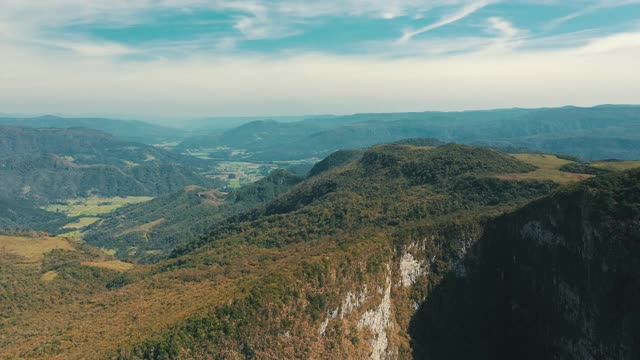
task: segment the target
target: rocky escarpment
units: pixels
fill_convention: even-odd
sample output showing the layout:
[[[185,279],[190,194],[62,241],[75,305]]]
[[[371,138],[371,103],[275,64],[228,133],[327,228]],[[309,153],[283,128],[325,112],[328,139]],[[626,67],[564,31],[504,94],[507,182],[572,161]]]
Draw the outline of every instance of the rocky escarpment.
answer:
[[[545,358],[572,359],[637,359],[640,355],[640,345],[637,335],[640,331],[640,208],[640,169],[630,172],[606,175],[566,189],[491,222],[482,237],[469,252],[463,264],[467,271],[463,273],[453,271],[427,298],[414,318],[411,330],[414,340],[416,356],[435,359],[490,358],[540,359]]]

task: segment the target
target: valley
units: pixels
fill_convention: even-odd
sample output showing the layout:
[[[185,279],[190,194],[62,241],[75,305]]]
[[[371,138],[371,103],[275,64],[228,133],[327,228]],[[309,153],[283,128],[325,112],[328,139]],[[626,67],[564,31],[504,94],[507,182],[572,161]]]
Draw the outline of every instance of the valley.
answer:
[[[221,151],[149,146],[82,129],[5,128],[0,145],[0,175],[9,186],[0,198],[0,226],[0,324],[0,358],[69,359],[90,357],[128,359],[248,358],[433,358],[437,359],[492,358],[488,345],[499,349],[501,357],[546,358],[556,353],[616,351],[628,357],[637,350],[630,331],[638,327],[632,303],[638,298],[636,281],[623,275],[635,272],[638,194],[640,162],[632,160],[584,160],[572,154],[551,154],[520,147],[461,144],[403,134],[421,134],[413,128],[402,130],[402,139],[331,150],[273,155],[270,142],[259,150],[233,152],[228,145]],[[264,141],[278,143],[300,130],[295,122],[277,126],[280,133],[270,140],[272,123],[260,124],[261,136],[239,146]],[[611,325],[622,318],[608,303],[609,289],[592,298],[588,295],[612,282],[629,300],[614,296],[629,314],[620,326]],[[596,277],[585,280],[563,263],[588,268]],[[540,287],[554,296],[536,301]],[[533,321],[531,313],[559,326]],[[609,253],[603,241],[608,238],[615,242]],[[618,261],[620,271],[604,271]],[[588,250],[592,238],[599,251]],[[474,339],[461,346],[458,338]],[[326,130],[331,124],[313,125]],[[545,276],[532,275],[531,267]],[[497,266],[500,278],[491,275]],[[37,151],[25,149],[33,143]]]

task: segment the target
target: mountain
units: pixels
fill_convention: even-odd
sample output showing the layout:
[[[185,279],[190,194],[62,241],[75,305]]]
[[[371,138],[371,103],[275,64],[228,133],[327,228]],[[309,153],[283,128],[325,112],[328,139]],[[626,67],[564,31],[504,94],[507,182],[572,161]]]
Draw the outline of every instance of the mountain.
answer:
[[[120,120],[97,118],[66,118],[48,115],[48,116],[35,117],[31,118],[9,117],[0,118],[0,126],[13,126],[43,128],[74,128],[79,127],[97,130],[111,134],[123,140],[148,144],[157,144],[179,140],[184,134],[182,130],[146,123],[141,121],[127,120]]]
[[[340,150],[335,152],[328,156],[324,159],[316,163],[310,170],[308,175],[311,177],[315,176],[332,169],[340,167],[347,164],[361,159],[365,152],[365,150],[361,149],[350,149],[348,150]]]
[[[53,250],[32,268],[20,267],[15,258],[0,252],[0,307],[0,356],[10,358],[83,358],[156,359],[227,358],[411,358],[430,354],[437,359],[451,356],[517,358],[535,343],[550,344],[541,352],[524,353],[525,359],[559,350],[565,358],[589,358],[589,351],[596,350],[592,358],[634,358],[637,346],[627,335],[637,333],[638,271],[637,228],[640,170],[600,175],[581,184],[560,187],[549,169],[534,165],[524,156],[511,156],[488,148],[453,144],[434,146],[387,144],[372,147],[354,156],[336,156],[319,171],[266,203],[212,224],[209,234],[177,247],[169,259],[150,265],[128,265],[91,259],[81,249]],[[587,340],[584,344],[571,342],[581,332]],[[557,159],[536,154],[536,161]],[[479,297],[478,307],[467,304]]]
[[[117,250],[116,255],[123,258],[135,257],[143,261],[156,261],[168,255],[177,244],[193,241],[207,233],[209,227],[226,218],[251,209],[268,202],[280,194],[288,190],[303,179],[284,170],[275,170],[266,177],[227,194],[222,194],[217,191],[195,186],[191,186],[174,193],[159,196],[151,201],[126,207],[115,212],[105,219],[89,227],[82,238],[88,243],[98,247]]]
[[[291,160],[317,157],[322,158],[339,149],[362,148],[379,143],[391,142],[406,138],[417,137],[435,138],[441,141],[515,148],[524,148],[534,151],[572,155],[588,160],[613,158],[624,159],[640,159],[640,106],[616,106],[598,106],[590,108],[570,107],[534,109],[505,109],[480,111],[373,114],[360,114],[316,120],[308,120],[286,123],[271,121],[252,122],[219,134],[187,139],[179,146],[180,150],[224,147],[231,148],[223,155],[232,158],[264,161],[279,160]]]
[[[154,265],[138,266],[124,273],[121,285],[90,293],[75,291],[76,297],[63,297],[52,303],[47,300],[20,311],[13,323],[2,321],[0,344],[1,356],[43,358],[94,356],[101,359],[116,354],[122,358],[194,358],[243,356],[293,358],[324,354],[329,357],[367,357],[371,349],[370,341],[383,335],[372,327],[368,310],[375,312],[391,284],[400,281],[399,263],[394,244],[397,232],[417,223],[464,214],[489,214],[546,194],[558,185],[543,181],[510,181],[498,179],[493,175],[534,170],[533,166],[490,149],[451,145],[423,148],[406,145],[387,145],[368,149],[360,159],[327,170],[300,183],[263,206],[230,217],[213,225],[209,235],[178,247],[173,253],[174,258]],[[45,284],[14,288],[29,299],[71,284],[61,278]],[[55,271],[64,275],[80,266],[75,259],[61,261]],[[35,337],[24,337],[46,318],[48,326]],[[342,301],[347,298],[341,318],[332,309],[342,309]],[[408,324],[411,312],[406,312],[401,321]],[[106,283],[98,273],[99,279],[86,281]],[[43,265],[43,271],[50,271],[51,266]]]
[[[164,193],[175,191],[188,185],[209,185],[210,181],[197,174],[193,169],[204,164],[201,160],[168,152],[151,146],[122,141],[108,134],[94,130],[79,128],[60,129],[41,128],[0,127],[0,180],[4,185],[0,190],[0,197],[31,199],[37,201],[49,201],[96,195],[108,197],[139,195],[154,196]]]
[[[274,120],[278,122],[283,123],[307,120],[330,119],[335,116],[329,115],[304,115],[302,116],[256,116],[234,117],[215,117],[199,119],[193,119],[181,120],[180,126],[190,132],[204,132],[222,129],[228,129],[233,128],[255,121]]]
[[[556,186],[552,181],[524,181],[520,182],[504,181],[490,175],[529,172],[535,170],[534,166],[491,149],[452,144],[435,147],[417,147],[406,145],[382,145],[368,149],[359,160],[336,167],[311,178],[270,202],[262,212],[248,214],[241,220],[253,222],[249,228],[255,230],[242,232],[243,241],[258,242],[263,240],[272,245],[281,245],[282,238],[278,236],[254,235],[268,223],[266,230],[285,228],[291,223],[298,223],[305,231],[296,232],[292,240],[303,241],[307,233],[312,233],[316,236],[353,231],[362,226],[372,226],[377,228],[479,206],[494,205],[505,202],[516,202],[537,193],[545,193]],[[226,223],[212,230],[213,240],[222,235],[228,236],[244,226]],[[201,246],[210,239],[202,238],[195,242],[178,248],[175,254],[181,254]],[[303,209],[304,218],[297,221],[291,219],[292,213]]]
[[[279,122],[272,120],[256,120],[225,131],[220,134],[198,135],[186,139],[179,144],[178,149],[182,149],[213,148],[223,146],[230,147],[236,149],[247,149],[258,152],[281,145],[285,141],[302,138],[320,129],[318,125],[315,121]]]
[[[568,107],[553,109],[541,109],[510,120],[501,120],[487,125],[472,134],[464,134],[468,138],[475,142],[521,146],[540,151],[571,154],[588,160],[612,158],[627,159],[638,159],[640,154],[635,150],[640,142],[639,137],[640,131],[640,108],[636,106],[598,106],[591,108]]]

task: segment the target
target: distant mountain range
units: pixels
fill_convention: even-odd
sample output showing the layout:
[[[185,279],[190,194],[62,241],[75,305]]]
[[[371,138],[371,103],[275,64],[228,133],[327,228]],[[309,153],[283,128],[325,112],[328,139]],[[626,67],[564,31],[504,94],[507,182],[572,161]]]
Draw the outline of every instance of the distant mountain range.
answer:
[[[0,117],[0,125],[42,128],[71,128],[80,127],[98,130],[111,134],[123,140],[148,144],[156,144],[171,141],[175,141],[181,139],[186,133],[179,129],[160,126],[140,121],[128,120],[119,120],[99,118],[66,118],[48,115],[44,116],[27,118],[15,117]]]
[[[0,117],[0,125],[62,128],[83,127],[107,132],[123,140],[148,144],[177,144],[177,151],[218,149],[215,158],[229,160],[271,161],[278,160],[296,160],[308,158],[322,158],[337,150],[367,147],[379,143],[384,143],[412,137],[430,137],[446,142],[453,142],[546,152],[569,154],[588,160],[615,158],[620,159],[640,159],[640,105],[603,105],[587,108],[570,106],[558,108],[520,109],[505,109],[455,112],[429,112],[362,114],[343,116],[302,116],[276,117],[271,120],[267,117],[215,118],[200,120],[185,120],[178,124],[182,129],[166,127],[138,121],[89,118],[66,118],[51,116],[28,118]],[[220,148],[229,148],[227,152],[219,152]]]
[[[152,196],[175,191],[189,185],[207,186],[212,182],[197,174],[194,170],[205,163],[201,160],[173,153],[154,147],[120,140],[111,135],[99,131],[80,128],[59,129],[0,126],[0,182],[4,185],[0,189],[0,197],[9,198],[20,198],[43,202],[94,195],[99,196],[126,196],[137,195]]]
[[[614,106],[608,105],[589,108],[570,107],[542,109],[513,109],[480,111],[368,114],[360,114],[316,120],[282,123],[274,121],[257,121],[245,124],[219,134],[201,135],[185,139],[178,148],[182,150],[224,147],[247,150],[245,153],[236,153],[235,158],[266,161],[271,160],[289,160],[316,157],[321,158],[339,149],[364,147],[411,137],[430,137],[446,142],[456,142],[469,144],[498,146],[506,148],[525,148],[529,151],[537,151],[568,154],[588,160],[613,158],[624,159],[640,159],[640,106]]]

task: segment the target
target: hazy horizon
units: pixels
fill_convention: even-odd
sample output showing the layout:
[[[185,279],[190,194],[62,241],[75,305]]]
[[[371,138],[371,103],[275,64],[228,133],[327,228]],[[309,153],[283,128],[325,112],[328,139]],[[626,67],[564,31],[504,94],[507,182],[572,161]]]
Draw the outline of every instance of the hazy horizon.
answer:
[[[139,121],[159,125],[180,128],[188,125],[188,123],[223,121],[237,121],[236,125],[244,122],[248,122],[260,120],[272,120],[282,122],[290,122],[316,118],[319,120],[329,117],[339,117],[363,114],[417,113],[440,112],[447,113],[485,111],[495,111],[515,109],[542,109],[565,108],[575,107],[582,108],[589,108],[605,106],[629,106],[633,107],[640,106],[640,104],[598,104],[587,106],[580,106],[571,104],[551,107],[542,106],[540,107],[512,107],[477,109],[449,110],[434,110],[430,109],[418,111],[374,112],[367,112],[365,111],[352,113],[334,114],[301,114],[281,115],[277,114],[259,115],[243,115],[229,116],[217,115],[197,117],[144,117],[146,116],[133,117],[125,115],[111,114],[66,114],[44,113],[39,114],[9,113],[0,112],[0,118],[6,118],[27,119],[51,116],[54,117],[74,119],[90,118],[131,121]],[[235,124],[227,124],[231,126]]]

